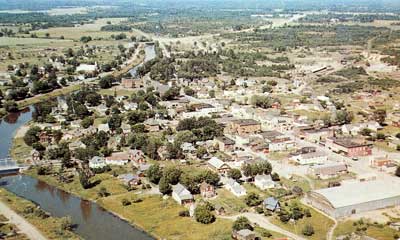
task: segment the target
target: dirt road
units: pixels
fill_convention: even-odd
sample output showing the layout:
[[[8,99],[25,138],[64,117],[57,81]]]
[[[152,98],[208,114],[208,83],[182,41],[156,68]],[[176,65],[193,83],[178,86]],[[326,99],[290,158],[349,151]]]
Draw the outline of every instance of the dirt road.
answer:
[[[25,234],[29,239],[34,240],[47,240],[47,238],[42,235],[36,228],[36,227],[31,224],[11,209],[5,204],[2,202],[0,202],[0,214],[4,215],[5,217],[9,219],[9,222],[13,224],[19,229],[21,233]]]

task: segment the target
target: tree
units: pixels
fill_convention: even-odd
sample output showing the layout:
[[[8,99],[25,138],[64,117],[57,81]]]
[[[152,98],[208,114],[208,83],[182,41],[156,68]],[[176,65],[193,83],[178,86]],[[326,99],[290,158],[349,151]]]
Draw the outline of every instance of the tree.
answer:
[[[253,230],[253,228],[250,222],[246,217],[240,216],[234,222],[232,228],[235,231],[239,231],[245,229]]]
[[[111,88],[114,80],[115,79],[111,76],[106,76],[108,77],[104,77],[100,79],[99,84],[100,88],[105,89]]]
[[[230,169],[228,172],[228,177],[229,177],[237,181],[242,177],[241,171],[238,169],[232,168],[234,169]]]
[[[308,236],[312,236],[315,232],[313,227],[309,224],[307,224],[303,229],[302,231],[303,235]]]
[[[184,88],[184,93],[189,96],[194,96],[195,92],[193,89],[187,86]]]
[[[253,206],[257,206],[261,204],[262,200],[259,195],[253,192],[252,192],[248,194],[245,199],[245,203],[249,206],[251,207]]]
[[[338,110],[336,114],[336,121],[340,124],[346,124],[351,123],[352,119],[353,121],[354,115],[352,114],[353,113],[346,110]]]
[[[194,216],[197,222],[199,222],[205,224],[209,224],[215,221],[215,217],[212,213],[207,204],[204,204],[197,206],[194,212]]]
[[[86,129],[93,125],[94,121],[94,119],[90,117],[86,117],[82,120],[81,125],[82,127]]]
[[[372,130],[367,128],[363,128],[360,132],[361,135],[366,136],[370,136],[372,132]]]
[[[163,179],[164,177],[167,182],[168,183],[174,185],[178,183],[179,181],[180,175],[181,177],[182,172],[181,170],[174,167],[168,167],[164,170],[163,175]]]
[[[400,166],[398,166],[396,170],[395,175],[398,177],[400,177]]]
[[[374,111],[373,116],[374,120],[380,124],[381,125],[385,122],[386,116],[387,115],[386,110],[382,109],[378,109]]]
[[[158,184],[162,176],[162,170],[158,164],[157,164],[150,166],[148,170],[146,172],[146,176],[148,177],[149,181],[155,184]]]
[[[18,111],[18,107],[17,103],[13,100],[9,100],[5,101],[3,105],[4,109],[8,112],[16,112]]]
[[[29,146],[31,146],[39,141],[39,134],[41,130],[39,127],[31,127],[25,134],[24,138],[23,138],[25,143]]]
[[[199,146],[196,151],[196,154],[197,158],[201,159],[202,158],[208,153],[207,149],[203,146]]]
[[[116,129],[121,127],[122,121],[122,117],[118,114],[113,114],[108,120],[108,124],[111,130],[115,131]]]
[[[173,100],[177,98],[179,96],[180,92],[180,88],[178,87],[172,87],[170,88],[166,91],[162,97],[163,100]]]
[[[159,191],[163,194],[169,194],[172,190],[172,188],[167,179],[164,176],[160,179],[159,184]]]

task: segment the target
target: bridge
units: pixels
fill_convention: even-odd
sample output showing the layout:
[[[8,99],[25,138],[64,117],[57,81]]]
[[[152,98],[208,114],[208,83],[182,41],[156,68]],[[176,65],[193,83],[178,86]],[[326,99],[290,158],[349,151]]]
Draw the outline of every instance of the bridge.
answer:
[[[13,159],[9,158],[2,158],[4,159],[0,159],[0,176],[3,175],[14,174],[19,173],[20,170],[24,168],[24,167],[18,165]]]

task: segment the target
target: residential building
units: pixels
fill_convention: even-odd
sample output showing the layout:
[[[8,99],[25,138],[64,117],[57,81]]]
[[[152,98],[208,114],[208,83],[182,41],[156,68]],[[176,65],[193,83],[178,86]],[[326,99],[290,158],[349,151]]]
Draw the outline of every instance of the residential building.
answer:
[[[200,193],[203,198],[211,198],[215,196],[216,196],[215,186],[209,184],[204,181],[200,186]]]
[[[238,240],[253,240],[257,239],[256,234],[252,231],[248,229],[241,229],[243,230],[235,231],[233,232],[232,237],[233,239]]]
[[[187,205],[194,202],[194,200],[193,195],[181,184],[179,183],[173,186],[172,187],[172,198],[176,201],[181,205]]]
[[[221,174],[227,174],[230,169],[231,169],[229,165],[218,158],[216,157],[212,157],[208,162],[208,164],[209,168],[215,171],[216,171]]]
[[[93,158],[89,160],[89,167],[93,169],[102,168],[103,168],[107,165],[104,158],[103,157],[95,156]]]
[[[260,134],[268,145],[268,151],[271,152],[282,151],[286,151],[291,149],[295,147],[295,142],[288,136],[276,131],[265,131],[260,133]]]
[[[254,183],[256,186],[262,190],[271,189],[269,188],[274,188],[276,185],[274,181],[272,179],[270,175],[257,175],[256,177],[255,175]]]
[[[215,141],[218,146],[219,151],[224,152],[230,152],[234,151],[235,147],[235,141],[225,136],[221,136],[223,137],[217,137]]]
[[[326,163],[328,159],[328,155],[327,154],[323,152],[317,151],[318,152],[314,152],[297,155],[291,157],[291,159],[295,161],[301,165],[321,164],[322,164]]]
[[[279,200],[275,199],[277,198],[271,197],[266,198],[263,202],[263,206],[265,210],[266,209],[273,212],[281,210],[280,209],[280,205]]]
[[[136,186],[141,184],[141,180],[139,176],[131,173],[126,173],[128,174],[123,174],[118,176],[118,179],[122,180],[125,185],[130,186]]]
[[[130,157],[128,153],[123,152],[119,152],[117,153],[113,153],[111,156],[107,157],[106,158],[106,163],[110,165],[117,165],[122,166],[120,165],[125,165],[130,161]]]
[[[224,186],[228,190],[236,196],[238,197],[246,195],[246,189],[233,179],[231,178],[229,178]]]

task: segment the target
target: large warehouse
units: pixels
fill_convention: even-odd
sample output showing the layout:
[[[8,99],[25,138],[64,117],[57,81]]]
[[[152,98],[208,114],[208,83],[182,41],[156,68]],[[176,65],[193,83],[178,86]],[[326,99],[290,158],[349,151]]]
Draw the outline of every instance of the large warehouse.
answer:
[[[339,218],[348,216],[352,214],[384,208],[396,205],[400,205],[400,183],[397,181],[391,181],[387,180],[383,181],[377,181],[355,182],[345,184],[341,186],[316,190],[309,193],[308,198],[312,205],[328,214],[329,215],[335,218]]]

